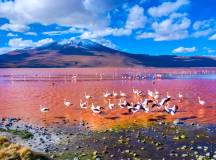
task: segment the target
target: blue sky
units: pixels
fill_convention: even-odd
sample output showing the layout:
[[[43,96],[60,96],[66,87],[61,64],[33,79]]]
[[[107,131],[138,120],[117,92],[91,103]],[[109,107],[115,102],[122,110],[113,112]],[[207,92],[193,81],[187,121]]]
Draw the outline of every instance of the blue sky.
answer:
[[[0,0],[0,54],[13,50],[29,47],[36,47],[57,41],[64,43],[72,39],[78,38],[85,39],[90,39],[109,47],[132,53],[141,53],[153,55],[158,55],[167,54],[171,55],[208,56],[216,56],[216,9],[215,0],[118,0],[56,0],[55,3],[51,0]]]

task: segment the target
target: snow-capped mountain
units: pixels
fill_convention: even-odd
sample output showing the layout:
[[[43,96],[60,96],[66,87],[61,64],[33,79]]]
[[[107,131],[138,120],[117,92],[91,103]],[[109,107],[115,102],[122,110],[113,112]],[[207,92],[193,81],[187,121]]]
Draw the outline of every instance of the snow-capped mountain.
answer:
[[[38,67],[36,68],[45,67],[107,67],[132,67],[136,66],[159,67],[216,67],[216,59],[212,57],[189,57],[167,56],[153,56],[141,54],[131,54],[112,49],[87,39],[71,39],[68,41],[53,42],[39,47],[22,49],[13,51],[6,54],[0,55],[0,67]]]

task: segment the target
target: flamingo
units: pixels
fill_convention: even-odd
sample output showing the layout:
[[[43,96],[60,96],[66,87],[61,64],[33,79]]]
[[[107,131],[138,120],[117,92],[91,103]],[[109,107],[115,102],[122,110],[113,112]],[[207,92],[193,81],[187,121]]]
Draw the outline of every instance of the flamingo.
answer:
[[[138,103],[134,104],[134,108],[139,111],[142,107],[142,104],[140,102],[136,102]]]
[[[92,96],[86,94],[86,91],[85,94],[85,98],[88,100],[92,98]]]
[[[114,105],[115,104],[110,103],[110,98],[109,100],[109,104],[108,105],[109,109],[113,109]]]
[[[122,100],[120,98],[118,105],[121,107],[119,108],[124,108],[128,106],[130,106],[130,105],[125,99],[122,103]]]
[[[134,105],[132,101],[131,105],[130,105],[127,107],[128,109],[129,114],[130,113],[134,113],[138,112],[137,104]]]
[[[160,96],[159,94],[155,94],[153,98],[157,101],[159,100]]]
[[[158,105],[160,106],[164,106],[163,105],[171,100],[171,98],[166,97],[162,99]]]
[[[116,91],[115,93],[113,89],[113,93],[112,93],[115,98],[116,96],[117,98],[118,94]]]
[[[155,95],[155,93],[150,90],[146,91],[148,92],[148,96],[149,96],[153,98]]]
[[[203,99],[202,101],[200,97],[198,97],[198,101],[200,105],[204,105],[205,103],[205,101]]]
[[[146,99],[145,99],[142,104],[142,108],[146,111],[144,112],[149,112],[149,108],[148,105],[151,101],[152,103],[152,100]]]
[[[108,98],[108,97],[112,96],[112,93],[111,93],[107,91],[104,93],[104,98]]]
[[[165,106],[164,108],[166,112],[172,114],[170,115],[175,115],[176,111],[178,110],[178,106],[176,105],[172,106],[174,107],[170,107],[166,105]]]
[[[125,93],[121,91],[120,92],[120,96],[122,97],[126,97],[126,93]]]
[[[96,106],[92,103],[91,109],[93,113],[97,113],[97,114],[101,113],[101,107],[100,106]]]
[[[80,101],[80,106],[82,109],[86,109],[87,107],[87,103],[86,102],[82,102],[81,98]]]
[[[137,89],[135,90],[133,87],[133,94],[137,95],[138,96],[142,94],[142,91]]]
[[[133,92],[135,94],[137,94],[137,90],[136,89],[135,91],[133,87]]]
[[[171,98],[171,97],[167,91],[167,98]]]
[[[66,100],[65,98],[64,100],[64,105],[67,107],[71,106],[72,103],[71,102]]]
[[[178,97],[181,99],[183,98],[183,96],[179,91]]]
[[[40,105],[40,111],[44,113],[49,112],[49,108],[45,106]]]
[[[157,91],[156,88],[154,93],[157,95],[159,95],[159,91]]]

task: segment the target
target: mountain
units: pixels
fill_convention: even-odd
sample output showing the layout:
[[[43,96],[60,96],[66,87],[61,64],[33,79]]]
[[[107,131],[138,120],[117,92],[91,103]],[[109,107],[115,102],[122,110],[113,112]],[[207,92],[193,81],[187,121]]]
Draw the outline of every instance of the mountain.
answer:
[[[172,56],[167,55],[159,56],[153,56],[141,54],[131,54],[106,47],[98,43],[85,39],[86,40],[74,39],[76,40],[71,40],[66,43],[60,42],[55,42],[38,47],[32,48],[28,48],[20,50],[16,50],[2,55],[0,55],[0,68],[19,67],[41,68],[62,67],[134,67],[138,66],[153,67],[216,67],[216,58],[210,57],[194,57]]]

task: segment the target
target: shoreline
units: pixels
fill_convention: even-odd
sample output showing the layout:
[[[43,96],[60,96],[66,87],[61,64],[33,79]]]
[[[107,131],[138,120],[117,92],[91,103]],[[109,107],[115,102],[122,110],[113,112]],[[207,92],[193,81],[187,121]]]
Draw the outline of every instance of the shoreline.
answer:
[[[91,157],[103,159],[117,159],[122,158],[141,159],[145,155],[149,155],[145,158],[149,157],[153,159],[158,158],[172,159],[173,158],[178,159],[185,158],[183,159],[198,158],[216,158],[216,151],[214,147],[216,143],[216,125],[207,126],[199,125],[194,123],[188,124],[178,119],[170,123],[158,120],[145,127],[135,125],[127,126],[123,128],[117,126],[111,129],[107,129],[99,131],[92,131],[85,122],[75,125],[66,124],[62,127],[58,126],[50,126],[46,128],[35,125],[24,123],[22,120],[14,118],[7,118],[2,120],[1,121],[1,128],[7,127],[8,130],[16,129],[21,131],[23,130],[32,133],[33,137],[25,139],[7,132],[0,132],[0,136],[6,136],[12,143],[17,143],[33,150],[33,151],[42,153],[49,156],[52,159],[56,159],[60,160],[66,157],[72,158],[76,157],[80,159],[84,157],[87,158]],[[160,152],[159,157],[155,155],[153,156],[154,151]],[[112,149],[112,144],[115,149]]]

